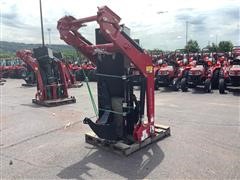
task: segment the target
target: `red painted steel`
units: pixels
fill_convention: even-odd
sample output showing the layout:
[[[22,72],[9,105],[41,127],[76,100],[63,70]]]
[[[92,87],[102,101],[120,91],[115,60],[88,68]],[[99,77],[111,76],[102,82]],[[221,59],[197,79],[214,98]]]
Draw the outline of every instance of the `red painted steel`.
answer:
[[[136,126],[134,132],[134,137],[139,141],[143,141],[142,137],[146,134],[146,138],[153,134],[154,134],[154,72],[151,58],[147,52],[142,52],[135,47],[128,39],[121,34],[121,28],[119,24],[121,19],[118,15],[117,15],[110,9],[106,6],[98,8],[97,15],[81,19],[78,20],[71,16],[66,16],[62,18],[58,21],[57,29],[59,30],[60,34],[60,38],[70,45],[74,47],[78,50],[84,55],[91,61],[95,63],[94,55],[99,51],[110,52],[114,52],[119,51],[129,58],[138,70],[146,77],[147,81],[146,93],[147,95],[147,123],[142,123]],[[97,21],[100,27],[100,30],[104,37],[111,43],[98,45],[93,45],[82,36],[78,31],[85,23],[94,21]]]

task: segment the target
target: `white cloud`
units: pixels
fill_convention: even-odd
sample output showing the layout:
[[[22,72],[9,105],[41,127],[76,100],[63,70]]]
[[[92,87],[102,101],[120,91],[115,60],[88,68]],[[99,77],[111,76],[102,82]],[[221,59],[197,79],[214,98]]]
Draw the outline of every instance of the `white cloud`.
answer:
[[[83,1],[69,0],[42,0],[45,32],[45,36],[47,36],[47,28],[51,28],[51,33],[52,43],[65,43],[59,39],[58,31],[56,29],[57,22],[63,15],[71,15],[78,18],[95,15],[97,11],[97,6],[107,5],[122,18],[122,23],[131,28],[131,35],[135,38],[139,38],[142,45],[145,48],[175,49],[184,47],[185,41],[185,21],[189,20],[189,38],[193,38],[197,40],[201,46],[207,45],[208,41],[214,42],[216,35],[219,40],[230,40],[236,44],[239,42],[239,34],[238,30],[239,18],[240,0],[204,0],[200,1],[192,0],[170,0],[166,1],[160,0],[134,0],[128,1],[124,0],[120,1],[112,0],[105,1],[101,0],[94,1],[94,0]],[[2,40],[9,41],[13,41],[31,43],[40,43],[41,41],[39,10],[39,0],[1,0],[1,16]],[[94,40],[94,32],[93,28],[97,26],[92,24],[88,27],[84,28],[82,32],[92,41]],[[49,38],[45,37],[46,41]],[[158,12],[165,12],[159,14]]]

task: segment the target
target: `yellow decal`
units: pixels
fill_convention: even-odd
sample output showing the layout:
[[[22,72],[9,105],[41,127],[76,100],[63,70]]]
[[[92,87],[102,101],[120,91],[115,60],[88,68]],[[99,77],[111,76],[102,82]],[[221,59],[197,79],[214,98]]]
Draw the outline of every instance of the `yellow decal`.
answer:
[[[153,66],[146,66],[146,72],[149,73],[153,73]]]

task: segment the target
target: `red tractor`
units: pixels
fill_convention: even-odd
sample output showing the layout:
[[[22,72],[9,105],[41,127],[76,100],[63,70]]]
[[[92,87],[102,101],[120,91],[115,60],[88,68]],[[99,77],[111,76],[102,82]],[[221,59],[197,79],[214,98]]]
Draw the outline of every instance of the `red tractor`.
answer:
[[[0,85],[3,85],[5,81],[6,80],[2,78],[3,76],[3,67],[4,63],[3,60],[0,59]]]
[[[69,89],[70,88],[77,88],[82,86],[83,85],[82,82],[76,80],[76,77],[71,68],[71,64],[70,64],[67,62],[65,62],[65,65],[66,69],[65,74]]]
[[[212,80],[211,74],[209,70],[212,64],[211,60],[209,60],[208,55],[202,53],[202,57],[200,54],[197,56],[196,64],[194,65],[189,69],[187,79],[186,78],[185,82],[182,82],[181,87],[183,91],[187,91],[188,87],[190,88],[194,88],[198,86],[204,86],[204,91],[210,93],[212,88],[211,83],[211,78]]]
[[[3,83],[7,81],[1,77],[4,77],[2,76],[3,74],[3,62],[4,61],[0,60],[0,85],[1,85],[5,84]]]
[[[182,91],[185,92],[188,90],[187,86],[187,82],[189,71],[195,64],[194,58],[193,55],[188,54],[188,55],[185,54],[183,59],[182,64],[179,69],[178,74],[179,79],[181,80],[180,82],[180,86]]]
[[[220,94],[224,94],[226,89],[227,89],[227,86],[231,86],[236,87],[240,86],[240,46],[234,46],[232,50],[232,55],[233,56],[229,57],[229,61],[224,63],[224,65],[221,69],[220,73],[219,86],[219,92]]]
[[[217,89],[219,85],[219,78],[220,70],[224,63],[225,62],[227,61],[227,58],[224,53],[211,53],[209,57],[206,57],[206,62],[207,60],[210,64],[212,61],[212,65],[209,68],[209,72],[211,75],[209,76],[213,77],[211,79],[211,85],[213,89]]]
[[[2,76],[5,78],[9,78],[7,77],[14,78],[22,78],[26,73],[26,69],[23,65],[23,62],[21,60],[17,59],[7,58],[3,58],[5,59],[1,59],[2,72]]]
[[[180,87],[181,78],[182,78],[179,73],[179,70],[182,65],[183,67],[183,61],[184,57],[182,53],[179,53],[183,50],[181,49],[177,49],[174,54],[169,54],[167,58],[164,60],[163,60],[162,64],[159,68],[155,73],[155,90],[156,90],[160,87],[171,87],[174,91],[178,91]],[[161,62],[160,63],[161,65]]]
[[[96,81],[96,66],[92,63],[89,61],[85,61],[84,63],[80,64],[80,65],[76,63],[71,65],[71,69],[75,75],[77,81],[84,81],[86,77],[87,77],[89,81]]]

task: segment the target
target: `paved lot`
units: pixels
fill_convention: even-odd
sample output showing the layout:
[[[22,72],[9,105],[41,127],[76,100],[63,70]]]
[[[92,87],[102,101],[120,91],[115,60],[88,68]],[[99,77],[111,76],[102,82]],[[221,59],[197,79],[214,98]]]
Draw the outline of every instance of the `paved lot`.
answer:
[[[171,126],[171,136],[136,153],[128,157],[122,157],[94,147],[85,143],[84,137],[84,133],[90,130],[86,125],[82,124],[82,120],[86,116],[90,117],[94,115],[87,90],[85,86],[78,89],[70,89],[68,94],[73,95],[77,98],[77,103],[73,104],[50,108],[36,106],[31,103],[31,100],[34,96],[36,88],[31,88],[21,87],[22,80],[14,80],[8,79],[7,83],[1,87],[1,141],[0,145],[1,151],[1,178],[10,178],[81,179],[121,179],[128,178],[133,179],[137,178],[141,179],[145,178],[150,179],[173,178],[216,179],[240,179],[240,94],[236,92],[231,92],[224,95],[219,95],[217,90],[210,94],[205,94],[200,91],[191,91],[186,93],[161,90],[156,92],[156,119],[157,123]],[[91,87],[95,94],[96,84],[91,82]]]

